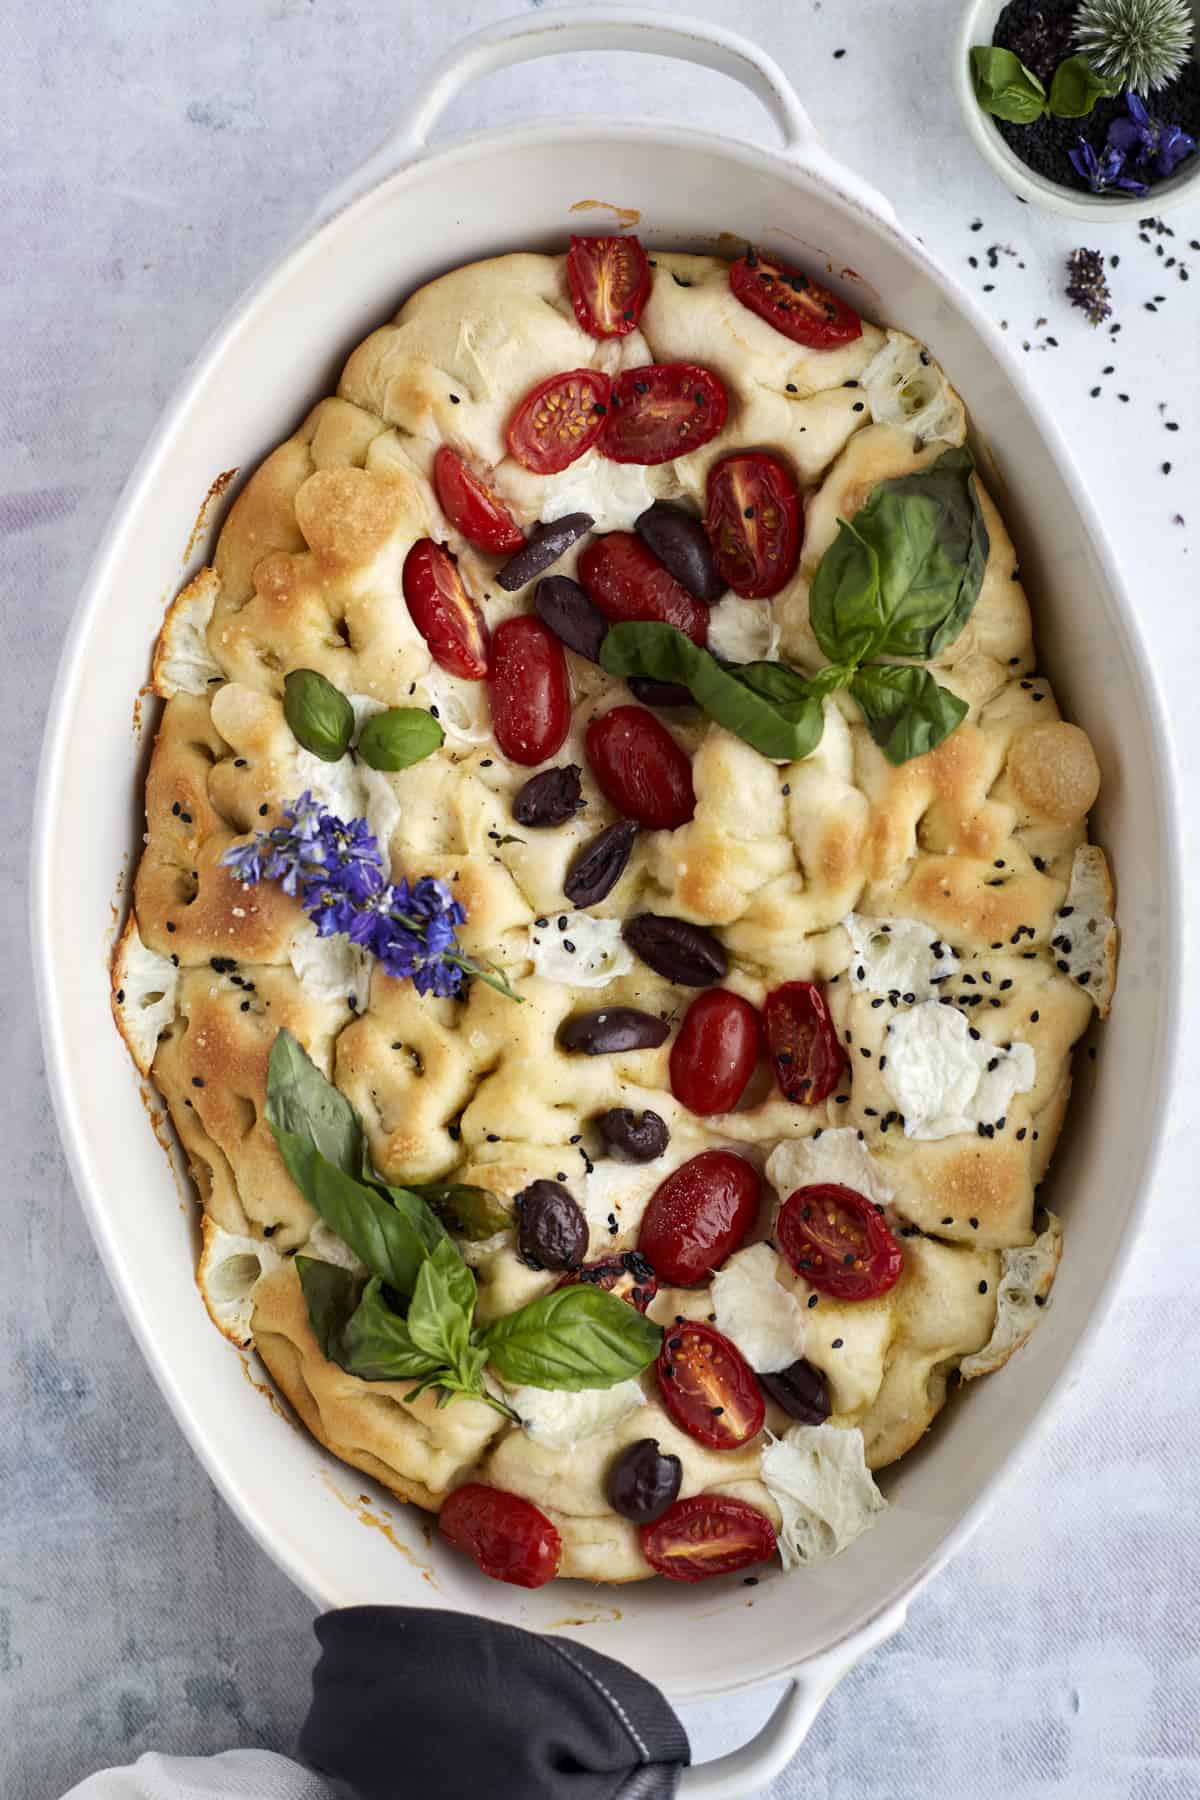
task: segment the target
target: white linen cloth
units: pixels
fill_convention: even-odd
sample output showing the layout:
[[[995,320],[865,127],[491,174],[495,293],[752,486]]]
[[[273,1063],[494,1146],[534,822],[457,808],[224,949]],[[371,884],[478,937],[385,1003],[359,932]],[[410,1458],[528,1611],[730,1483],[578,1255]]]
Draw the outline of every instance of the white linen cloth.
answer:
[[[334,1789],[318,1776],[277,1753],[254,1749],[232,1749],[211,1757],[169,1756],[149,1751],[131,1765],[96,1772],[72,1788],[62,1800],[333,1800]]]

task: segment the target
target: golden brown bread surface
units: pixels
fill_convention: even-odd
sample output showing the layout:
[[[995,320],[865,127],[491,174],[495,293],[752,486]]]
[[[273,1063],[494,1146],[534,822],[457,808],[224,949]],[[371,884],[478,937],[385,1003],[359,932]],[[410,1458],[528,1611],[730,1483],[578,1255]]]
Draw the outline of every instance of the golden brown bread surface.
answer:
[[[309,1327],[291,1253],[346,1257],[287,1177],[264,1119],[266,1060],[277,1029],[289,1027],[360,1112],[378,1170],[397,1183],[458,1175],[510,1197],[539,1176],[565,1180],[589,1212],[593,1253],[636,1245],[639,1218],[662,1174],[702,1148],[727,1144],[762,1166],[780,1143],[844,1154],[852,1138],[871,1162],[906,1252],[902,1279],[881,1299],[849,1305],[818,1296],[780,1260],[779,1279],[806,1301],[807,1357],[827,1375],[837,1423],[861,1429],[872,1468],[900,1457],[930,1425],[963,1358],[975,1374],[999,1366],[1030,1328],[997,1318],[996,1285],[1035,1238],[1035,1200],[1070,1097],[1070,1048],[1111,995],[1116,952],[1108,871],[1086,832],[1100,777],[1087,735],[1062,719],[1036,657],[1015,551],[992,501],[980,492],[991,543],[982,591],[966,628],[935,660],[938,679],[968,703],[968,718],[935,752],[892,767],[845,693],[826,700],[823,741],[803,763],[776,765],[698,714],[666,715],[693,762],[696,817],[675,833],[642,832],[624,876],[594,914],[669,913],[715,928],[730,954],[728,985],[758,1004],[782,980],[823,981],[853,1074],[820,1106],[790,1105],[760,1071],[735,1114],[695,1119],[670,1094],[667,1046],[614,1057],[569,1056],[556,1042],[562,1020],[599,998],[533,972],[530,929],[567,910],[562,878],[579,845],[616,816],[587,772],[586,724],[628,690],[572,655],[572,733],[553,761],[581,765],[586,809],[554,830],[514,830],[511,800],[530,772],[507,763],[491,739],[483,691],[436,670],[404,603],[400,574],[411,545],[428,534],[449,545],[491,625],[533,603],[495,584],[496,560],[469,547],[439,511],[431,458],[446,441],[488,473],[524,527],[587,504],[602,529],[624,528],[656,496],[702,502],[708,465],[735,446],[773,447],[789,459],[805,491],[806,531],[800,566],[773,606],[783,659],[808,672],[824,662],[809,624],[808,589],[837,528],[882,481],[926,466],[963,435],[962,406],[940,378],[945,435],[926,442],[862,397],[886,336],[873,325],[843,350],[816,353],[789,342],[733,300],[717,259],[662,254],[639,332],[597,343],[574,322],[560,258],[518,254],[452,272],[419,292],[351,355],[339,386],[252,475],[232,506],[213,561],[169,609],[153,666],[163,710],[146,788],[147,839],[113,976],[116,1019],[171,1109],[207,1215],[201,1283],[215,1320],[237,1342],[253,1341],[282,1391],[316,1438],[401,1496],[431,1509],[471,1474],[528,1495],[553,1517],[567,1546],[562,1573],[620,1582],[648,1575],[635,1530],[608,1509],[603,1474],[621,1445],[650,1434],[683,1459],[684,1492],[731,1491],[779,1518],[760,1476],[761,1441],[718,1455],[679,1432],[655,1397],[610,1431],[566,1450],[538,1442],[479,1403],[406,1402],[405,1383],[360,1382],[323,1359]],[[425,998],[325,940],[277,885],[241,886],[221,864],[228,846],[265,827],[306,787],[345,817],[366,815],[399,875],[441,875],[467,907],[466,948],[501,963],[527,1001],[521,1008],[477,982],[463,1002]],[[937,991],[988,1048],[1029,1045],[1034,1069],[997,1131],[914,1137],[897,1111],[887,1064],[894,1015],[912,1002],[857,981],[846,917],[921,922],[957,953],[957,970]],[[507,456],[504,428],[525,391],[555,370],[677,360],[711,365],[730,391],[727,428],[701,452],[651,469],[606,466],[594,450],[560,476],[534,477]],[[295,742],[282,713],[284,675],[314,667],[360,704],[436,706],[448,733],[442,751],[400,775],[319,763]],[[673,1133],[667,1159],[639,1170],[603,1162],[594,1118],[610,1106],[653,1107]],[[509,1235],[475,1256],[482,1319],[509,1310],[553,1283],[518,1260]],[[604,1003],[636,1005],[677,1021],[691,996],[636,962],[602,989]],[[653,1317],[710,1316],[709,1288],[661,1292]],[[1072,888],[1092,934],[1064,951]],[[769,1236],[778,1196],[768,1187],[753,1240]],[[1058,1239],[1025,1284],[1052,1280]],[[580,545],[554,571],[573,573]]]

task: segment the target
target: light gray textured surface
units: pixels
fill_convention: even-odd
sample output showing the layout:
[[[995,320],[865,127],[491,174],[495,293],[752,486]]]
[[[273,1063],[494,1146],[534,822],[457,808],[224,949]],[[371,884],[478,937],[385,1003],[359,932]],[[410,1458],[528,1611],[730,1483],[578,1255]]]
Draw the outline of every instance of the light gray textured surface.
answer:
[[[190,1454],[142,1365],[96,1260],[65,1172],[45,1091],[27,970],[22,855],[39,738],[59,643],[93,547],[131,462],[188,360],[243,287],[301,226],[317,199],[401,114],[426,63],[466,31],[516,9],[517,0],[444,0],[433,9],[376,0],[67,0],[35,7],[4,0],[3,251],[0,278],[0,589],[4,597],[5,832],[0,894],[10,960],[0,1058],[0,1128],[8,1169],[0,1295],[0,1789],[7,1800],[51,1800],[87,1771],[149,1748],[206,1753],[239,1742],[288,1749],[306,1701],[311,1610],[234,1524]],[[1111,1325],[1073,1393],[970,1547],[914,1605],[906,1631],[843,1684],[772,1800],[1078,1800],[1195,1800],[1200,1794],[1200,1498],[1196,1127],[1200,1060],[1188,1043],[1148,1231],[1131,1262]],[[756,35],[788,69],[835,152],[891,194],[903,219],[954,267],[978,255],[992,313],[1036,347],[1028,353],[1112,523],[1172,707],[1184,794],[1200,779],[1197,396],[1200,391],[1199,207],[1172,214],[1161,258],[1131,224],[1086,234],[1020,206],[974,161],[945,79],[955,0],[755,0],[675,6]],[[488,82],[454,107],[446,131],[548,111],[652,109],[762,134],[756,104],[712,75],[618,58],[538,65]],[[1062,255],[1082,240],[1121,255],[1113,282],[1121,335],[1096,334],[1060,298]],[[701,1756],[744,1739],[767,1711],[766,1692],[686,1719]],[[1182,285],[1168,255],[1193,261],[1194,282]],[[1015,245],[989,273],[987,245]]]

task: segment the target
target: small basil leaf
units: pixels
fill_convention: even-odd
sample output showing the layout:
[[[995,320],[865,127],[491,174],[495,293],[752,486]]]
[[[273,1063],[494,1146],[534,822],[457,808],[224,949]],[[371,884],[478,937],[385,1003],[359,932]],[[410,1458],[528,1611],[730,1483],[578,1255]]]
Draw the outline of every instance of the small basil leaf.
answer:
[[[310,1326],[326,1360],[339,1362],[342,1336],[345,1326],[359,1304],[363,1290],[363,1280],[340,1266],[298,1254],[295,1263],[305,1300]]]
[[[395,772],[416,764],[442,745],[444,738],[443,726],[428,711],[418,708],[396,708],[368,717],[359,736],[356,753],[373,769]]]
[[[479,1341],[496,1370],[507,1383],[571,1391],[609,1387],[638,1375],[658,1354],[663,1330],[632,1307],[599,1287],[580,1284],[557,1289],[489,1325]]]
[[[973,47],[970,52],[970,63],[976,100],[984,111],[1012,123],[1030,123],[1041,117],[1046,105],[1045,87],[1012,51],[989,45]]]
[[[1085,57],[1077,54],[1064,60],[1055,70],[1049,93],[1048,110],[1053,116],[1076,118],[1089,114],[1099,99],[1113,96],[1119,89],[1120,84],[1105,78],[1094,70]]]
[[[436,1362],[452,1371],[458,1371],[469,1345],[471,1320],[476,1294],[474,1279],[448,1241],[444,1241],[420,1269],[407,1316],[407,1325],[414,1344]]]
[[[939,684],[928,670],[909,665],[873,665],[858,670],[850,687],[866,718],[871,734],[891,763],[898,765],[937,747],[957,726],[969,711],[966,703]]]
[[[820,648],[832,663],[855,663],[872,654],[886,623],[880,592],[879,561],[874,545],[864,539],[856,528],[861,509],[854,524],[838,519],[838,536],[823,555],[810,589],[810,622]]]
[[[272,1125],[272,1130],[288,1173],[317,1213],[375,1274],[406,1298],[413,1292],[420,1268],[442,1230],[423,1203],[403,1190],[386,1190],[386,1195],[358,1181],[324,1158],[306,1138]]]
[[[513,1216],[494,1193],[484,1188],[467,1184],[421,1184],[411,1190],[426,1202],[448,1230],[470,1242],[480,1242],[513,1225]]]
[[[362,1128],[351,1104],[320,1071],[291,1032],[285,1028],[278,1030],[269,1056],[266,1095],[266,1117],[272,1126],[306,1139],[318,1152],[348,1175],[358,1176],[366,1164],[367,1152]]]
[[[601,664],[610,673],[623,676],[639,674],[684,685],[707,714],[768,758],[791,762],[808,756],[820,741],[824,719],[819,699],[809,693],[803,678],[792,671],[787,700],[763,694],[741,678],[743,670],[724,666],[675,628],[661,623],[628,622],[611,628],[601,648]],[[763,665],[747,665],[760,670]]]
[[[354,713],[348,699],[322,675],[310,668],[290,671],[284,682],[284,713],[288,724],[301,746],[322,760],[332,762],[340,760],[349,746],[354,727]]]
[[[427,1376],[439,1370],[439,1359],[416,1344],[408,1324],[387,1305],[381,1281],[377,1277],[368,1284],[358,1307],[346,1323],[335,1360],[347,1372],[367,1380],[393,1380]]]

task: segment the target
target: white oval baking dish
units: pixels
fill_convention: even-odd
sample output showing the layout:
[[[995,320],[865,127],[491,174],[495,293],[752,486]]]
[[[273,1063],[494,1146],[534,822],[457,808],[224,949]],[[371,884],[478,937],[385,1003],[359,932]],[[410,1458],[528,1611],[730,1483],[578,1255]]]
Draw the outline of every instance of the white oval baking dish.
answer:
[[[433,74],[410,120],[329,203],[325,222],[287,255],[219,330],[169,408],[130,481],[97,557],[63,657],[42,759],[35,852],[34,949],[48,1066],[64,1142],[92,1229],[137,1338],[181,1426],[235,1512],[296,1582],[324,1607],[377,1600],[452,1607],[585,1638],[687,1702],[789,1675],[792,1686],[753,1745],[685,1776],[691,1800],[743,1797],[787,1762],[837,1677],[899,1625],[915,1588],[960,1544],[1069,1377],[1104,1312],[1145,1196],[1163,1123],[1175,1035],[1180,891],[1172,774],[1160,699],[1102,527],[1053,423],[1024,373],[963,291],[896,222],[888,204],[828,158],[779,68],[746,42],[708,25],[632,11],[538,13],[469,38]],[[571,209],[594,199],[638,210],[647,243],[705,249],[722,230],[825,264],[865,309],[928,340],[965,396],[1034,599],[1039,640],[1067,711],[1089,729],[1105,774],[1096,831],[1118,873],[1124,940],[1119,998],[1095,1064],[1083,1059],[1073,1114],[1053,1171],[1053,1204],[1067,1222],[1066,1260],[1042,1326],[1002,1376],[959,1395],[944,1426],[884,1479],[891,1510],[846,1556],[801,1575],[706,1591],[656,1582],[616,1591],[552,1585],[533,1594],[487,1582],[464,1560],[430,1547],[427,1517],[376,1496],[368,1512],[388,1530],[364,1530],[357,1494],[368,1485],[268,1407],[245,1364],[213,1330],[192,1284],[195,1237],[109,1015],[106,977],[114,878],[141,828],[140,797],[150,720],[131,735],[128,706],[144,680],[164,598],[176,589],[197,504],[219,471],[251,468],[335,382],[342,355],[427,277],[463,262],[513,248],[560,248],[572,227],[601,228],[613,214]],[[769,151],[700,130],[638,120],[542,123],[476,135],[431,153],[425,135],[464,83],[491,69],[556,51],[639,49],[704,63],[742,82],[761,98],[785,141]]]

